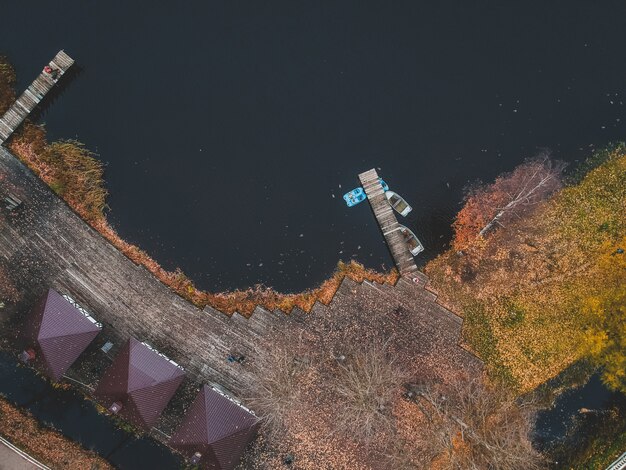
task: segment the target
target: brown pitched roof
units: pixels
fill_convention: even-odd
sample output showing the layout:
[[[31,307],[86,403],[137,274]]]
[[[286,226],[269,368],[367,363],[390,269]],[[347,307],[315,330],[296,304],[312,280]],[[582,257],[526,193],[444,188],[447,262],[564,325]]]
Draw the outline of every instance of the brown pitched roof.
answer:
[[[189,457],[193,456],[197,451],[203,455],[200,462],[204,468],[219,470],[226,470],[233,469],[237,464],[246,446],[254,437],[258,427],[258,419],[249,411],[206,384],[200,391],[180,427],[170,440],[170,445]]]
[[[101,325],[81,311],[69,301],[53,289],[49,289],[33,310],[29,319],[30,323],[24,331],[29,346],[34,346],[39,352],[37,360],[42,366],[46,374],[55,381],[59,380],[101,330]]]
[[[115,402],[120,402],[123,406],[120,414],[136,424],[148,428],[153,426],[183,380],[185,373],[183,369],[147,345],[138,341],[134,338],[130,338],[128,342],[119,353],[100,381],[94,394],[108,406]]]

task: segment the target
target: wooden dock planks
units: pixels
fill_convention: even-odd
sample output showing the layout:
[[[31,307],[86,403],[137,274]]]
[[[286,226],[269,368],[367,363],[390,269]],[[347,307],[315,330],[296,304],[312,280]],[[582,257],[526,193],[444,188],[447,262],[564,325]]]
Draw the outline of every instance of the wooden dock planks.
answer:
[[[4,147],[0,147],[0,171],[4,185],[18,194],[23,204],[16,217],[0,206],[0,265],[32,298],[21,309],[30,308],[31,302],[49,286],[68,294],[90,311],[104,326],[97,347],[107,341],[115,343],[110,355],[131,336],[147,341],[184,367],[192,379],[219,384],[241,398],[245,396],[248,385],[254,378],[254,362],[260,350],[270,346],[277,335],[288,333],[298,338],[309,337],[321,342],[326,340],[316,329],[319,322],[328,322],[328,328],[340,332],[374,320],[388,326],[393,333],[396,312],[408,311],[408,319],[421,325],[415,336],[402,343],[411,348],[418,346],[438,369],[459,367],[466,371],[479,367],[478,361],[457,345],[460,334],[460,320],[437,304],[433,294],[424,290],[424,285],[402,280],[395,287],[365,283],[361,285],[346,278],[329,306],[317,302],[309,314],[296,309],[289,315],[257,308],[250,319],[237,314],[228,316],[210,307],[201,310],[181,298],[141,266],[136,265],[85,223],[62,201]],[[386,229],[393,230],[398,224],[388,205],[380,207]],[[230,354],[241,354],[247,358],[243,365],[226,360]],[[369,185],[369,192],[383,197],[382,190]],[[424,276],[416,270],[411,276]]]
[[[48,64],[56,74],[55,78],[49,73],[43,71],[12,105],[0,119],[0,144],[3,144],[21,124],[59,80],[62,76],[73,64],[74,60],[61,50],[56,55]]]
[[[0,206],[0,264],[10,272],[13,279],[34,297],[50,286],[70,295],[95,314],[105,327],[100,339],[120,345],[130,336],[149,341],[185,367],[190,376],[224,386],[241,397],[254,373],[249,366],[230,363],[226,357],[234,352],[245,355],[252,364],[258,350],[274,340],[274,335],[288,332],[299,337],[306,333],[319,315],[358,324],[372,318],[387,319],[403,305],[424,320],[424,331],[420,341],[433,357],[459,357],[467,368],[474,367],[476,360],[458,346],[460,323],[435,302],[435,296],[424,290],[425,276],[419,273],[407,246],[398,230],[399,225],[381,187],[375,169],[359,175],[381,229],[401,274],[419,278],[422,283],[401,285],[403,289],[416,289],[408,303],[396,296],[410,294],[394,287],[359,284],[346,278],[329,306],[316,302],[310,314],[296,309],[288,316],[279,311],[270,312],[259,307],[250,319],[237,314],[228,316],[208,306],[201,310],[182,299],[159,281],[143,267],[133,263],[84,222],[41,181],[4,147],[0,147],[0,171],[4,186],[17,193],[24,206],[18,216],[8,216]],[[10,136],[75,61],[61,50],[49,64],[60,72],[55,80],[42,72],[0,120],[0,144]]]
[[[375,169],[371,169],[363,173],[359,174],[359,179],[370,203],[372,209],[380,227],[398,270],[402,276],[410,275],[417,272],[417,267],[408,246],[399,230],[400,226],[397,220],[392,208],[387,199],[380,183],[380,179]]]

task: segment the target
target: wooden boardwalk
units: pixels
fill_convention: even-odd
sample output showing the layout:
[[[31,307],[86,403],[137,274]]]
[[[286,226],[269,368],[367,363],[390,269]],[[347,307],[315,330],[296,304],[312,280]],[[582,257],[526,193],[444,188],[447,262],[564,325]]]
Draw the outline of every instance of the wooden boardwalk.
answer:
[[[118,349],[130,335],[149,343],[185,368],[189,376],[197,380],[219,383],[240,397],[244,394],[252,373],[250,366],[227,362],[228,354],[238,353],[253,361],[257,351],[277,330],[288,331],[295,335],[307,330],[319,314],[355,324],[365,321],[360,316],[387,318],[401,306],[411,312],[412,321],[425,325],[418,341],[429,348],[433,363],[438,363],[438,367],[464,367],[475,360],[457,345],[461,329],[460,319],[436,303],[435,295],[415,283],[403,280],[394,287],[366,283],[359,285],[346,279],[329,306],[317,303],[309,314],[296,308],[290,315],[257,307],[250,319],[236,313],[230,317],[210,307],[200,310],[174,293],[143,267],[133,263],[81,219],[49,188],[4,147],[0,145],[0,197],[6,192],[14,193],[24,203],[11,212],[0,206],[0,264],[24,293],[28,294],[19,310],[20,316],[26,313],[36,298],[50,287],[69,295],[91,312],[96,319],[103,324],[103,330],[93,343],[99,349],[107,340],[116,344],[109,354],[114,357]],[[360,307],[365,298],[370,299],[366,308]],[[452,357],[456,357],[457,366],[450,362]]]
[[[59,51],[56,55],[49,63],[50,73],[43,70],[30,86],[29,86],[0,119],[0,144],[4,143],[21,124],[59,80],[64,73],[73,65],[74,60],[63,51]]]
[[[248,382],[254,380],[253,363],[259,349],[272,346],[276,335],[311,333],[322,342],[330,334],[318,325],[326,325],[334,332],[351,331],[374,320],[373,331],[388,327],[389,336],[397,335],[398,328],[411,336],[404,339],[398,354],[413,354],[418,344],[420,361],[415,362],[417,375],[437,376],[447,371],[478,372],[482,367],[480,361],[460,346],[461,319],[436,303],[436,296],[424,288],[426,278],[417,269],[405,243],[396,229],[399,225],[378,182],[378,176],[373,169],[359,176],[400,271],[404,275],[421,279],[419,285],[402,278],[395,287],[366,282],[361,284],[345,279],[329,306],[317,302],[309,314],[297,309],[288,315],[280,311],[269,311],[258,307],[249,319],[237,314],[229,316],[210,307],[201,310],[183,299],[159,281],[144,267],[133,263],[81,219],[44,183],[22,164],[8,149],[0,145],[0,200],[8,195],[22,202],[16,207],[0,207],[0,265],[24,295],[16,310],[14,321],[19,324],[40,295],[50,287],[69,295],[90,311],[104,328],[91,347],[95,355],[85,354],[72,369],[77,379],[89,386],[94,386],[94,371],[98,369],[102,353],[99,348],[109,340],[115,345],[107,355],[112,358],[130,336],[145,341],[183,366],[192,381],[216,383],[228,389],[237,396],[245,396]],[[55,83],[41,74],[0,121],[0,135],[4,142]],[[61,51],[50,64],[64,73],[74,61]],[[232,354],[246,356],[243,364],[228,362],[227,357]],[[407,322],[406,327],[397,325],[400,316]]]
[[[412,276],[416,274],[418,270],[413,257],[405,240],[399,230],[400,226],[393,210],[386,197],[380,182],[379,177],[375,169],[371,169],[363,173],[359,174],[359,179],[366,194],[393,258],[396,266],[402,276]]]

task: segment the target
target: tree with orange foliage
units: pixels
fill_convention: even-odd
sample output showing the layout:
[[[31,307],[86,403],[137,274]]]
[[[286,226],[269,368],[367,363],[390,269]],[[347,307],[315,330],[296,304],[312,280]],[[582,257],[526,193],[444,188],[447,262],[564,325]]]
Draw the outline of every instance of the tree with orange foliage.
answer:
[[[507,221],[524,215],[540,202],[545,200],[558,189],[562,187],[562,172],[566,165],[562,162],[553,160],[546,154],[525,161],[511,172],[504,174],[496,179],[494,183],[485,186],[480,184],[469,187],[466,192],[464,208],[458,213],[453,225],[455,232],[453,243],[454,249],[461,250],[466,248],[477,238],[485,236],[498,226],[504,227]]]

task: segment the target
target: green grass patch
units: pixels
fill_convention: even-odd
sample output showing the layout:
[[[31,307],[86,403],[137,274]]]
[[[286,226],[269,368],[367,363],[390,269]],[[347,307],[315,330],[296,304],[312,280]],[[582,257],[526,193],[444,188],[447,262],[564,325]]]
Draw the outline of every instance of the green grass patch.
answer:
[[[612,437],[608,437],[609,440],[605,437],[594,439],[589,446],[585,455],[580,462],[574,462],[572,468],[578,470],[601,469],[606,468],[624,452],[626,451],[626,430]]]
[[[480,302],[472,301],[464,307],[464,316],[463,335],[464,339],[485,363],[490,376],[495,380],[510,388],[518,388],[519,384],[508,367],[503,362],[499,354],[497,344],[497,338],[495,336],[484,306]]]
[[[503,301],[503,306],[506,312],[505,317],[501,321],[502,325],[509,328],[512,328],[519,325],[523,322],[526,317],[526,311],[509,298],[505,298]]]

